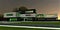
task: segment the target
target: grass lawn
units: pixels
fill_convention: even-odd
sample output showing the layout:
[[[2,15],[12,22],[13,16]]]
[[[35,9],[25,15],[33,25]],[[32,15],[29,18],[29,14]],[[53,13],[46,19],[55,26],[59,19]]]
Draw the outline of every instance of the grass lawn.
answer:
[[[51,29],[39,29],[27,28],[22,28],[10,27],[4,27],[0,26],[0,30],[53,30]]]
[[[60,25],[60,21],[35,21],[33,22],[23,22],[11,23],[12,24],[49,24]],[[51,29],[38,29],[34,28],[36,29],[32,28],[22,28],[10,27],[4,27],[0,26],[0,30],[53,30]]]
[[[43,21],[35,21],[31,22],[23,22],[11,23],[12,24],[49,24],[60,25],[60,21],[45,21],[47,22]]]

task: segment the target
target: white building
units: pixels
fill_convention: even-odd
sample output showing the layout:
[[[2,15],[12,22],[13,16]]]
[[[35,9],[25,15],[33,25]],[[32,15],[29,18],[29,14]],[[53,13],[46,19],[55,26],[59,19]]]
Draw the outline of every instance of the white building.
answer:
[[[23,14],[21,14],[21,11],[17,12],[12,12],[4,13],[4,18],[9,18],[10,21],[15,21],[19,20],[20,21],[21,20],[26,21],[24,20],[35,21],[36,19],[36,22],[39,18],[39,21],[41,17],[43,20],[47,20],[48,18],[53,18],[51,19],[56,20],[58,16],[56,15],[58,14],[37,14],[35,11],[35,14],[33,10],[28,10],[30,11],[25,11],[25,13]],[[46,17],[47,19],[45,19]]]

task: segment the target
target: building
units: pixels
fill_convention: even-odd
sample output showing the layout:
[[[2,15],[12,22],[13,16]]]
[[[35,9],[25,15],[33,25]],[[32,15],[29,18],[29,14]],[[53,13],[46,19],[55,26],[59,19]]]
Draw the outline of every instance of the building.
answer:
[[[23,11],[12,12],[4,13],[4,18],[7,18],[8,21],[34,21],[34,20],[36,16],[36,10],[34,9],[31,9]]]
[[[37,14],[37,17],[40,22],[42,20],[47,21],[53,21],[57,20],[58,17],[57,14]]]
[[[56,20],[57,18],[57,14],[37,14],[35,9],[30,9],[28,10],[23,10],[25,11],[20,10],[16,12],[12,12],[4,13],[4,19],[5,17],[7,21],[39,21],[43,20],[41,21],[46,20]]]

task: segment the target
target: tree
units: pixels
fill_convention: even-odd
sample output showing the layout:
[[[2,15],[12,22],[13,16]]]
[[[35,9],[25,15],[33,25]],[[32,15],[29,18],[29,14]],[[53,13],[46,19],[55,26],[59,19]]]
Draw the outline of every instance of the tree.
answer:
[[[18,9],[21,11],[29,10],[25,7],[23,6],[22,6]]]
[[[28,10],[26,7],[22,6],[21,7],[17,9],[16,7],[13,11],[14,12],[20,12],[18,13],[24,14],[26,10]]]
[[[18,8],[14,8],[13,11],[13,12],[22,11],[28,10],[26,7],[22,6]]]
[[[25,11],[28,10],[26,7],[22,6],[19,8],[20,13],[25,14]]]

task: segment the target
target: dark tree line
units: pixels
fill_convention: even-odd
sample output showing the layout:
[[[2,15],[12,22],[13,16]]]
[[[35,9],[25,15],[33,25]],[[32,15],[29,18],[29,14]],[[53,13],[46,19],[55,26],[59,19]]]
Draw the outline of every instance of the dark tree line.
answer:
[[[26,10],[29,10],[25,7],[23,6],[19,8],[16,8],[12,11],[14,12],[18,12],[21,11],[19,12],[23,14],[24,13],[25,13]]]
[[[27,9],[29,12],[29,10],[33,10],[33,13],[36,13],[36,10],[34,9],[29,9],[23,6],[22,6],[18,8],[16,8],[12,11],[15,12],[19,12],[20,10],[20,13],[24,14]]]

